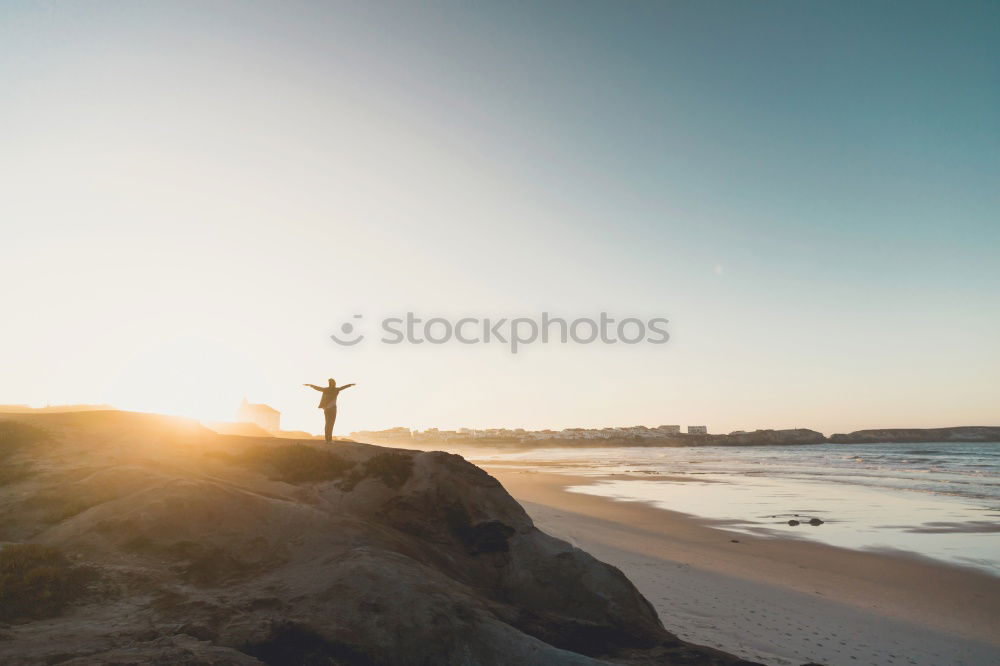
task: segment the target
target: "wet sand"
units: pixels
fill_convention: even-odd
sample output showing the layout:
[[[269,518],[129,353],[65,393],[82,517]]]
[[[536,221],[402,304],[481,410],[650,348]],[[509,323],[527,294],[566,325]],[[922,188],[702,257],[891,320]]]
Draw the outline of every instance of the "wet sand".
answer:
[[[855,551],[802,540],[757,537],[725,531],[720,525],[639,502],[624,502],[565,490],[569,486],[590,484],[602,478],[531,471],[514,467],[494,467],[485,466],[524,507],[542,530],[569,541],[621,569],[656,607],[666,627],[684,638],[769,664],[800,664],[813,661],[831,666],[842,664],[983,665],[1000,663],[1000,577],[898,553]]]

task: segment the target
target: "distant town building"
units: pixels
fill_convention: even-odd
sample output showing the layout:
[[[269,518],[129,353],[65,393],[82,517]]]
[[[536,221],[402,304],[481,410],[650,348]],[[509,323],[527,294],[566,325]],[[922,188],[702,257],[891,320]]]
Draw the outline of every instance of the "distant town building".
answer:
[[[589,429],[591,428],[567,428],[557,431],[549,429],[534,431],[521,428],[490,428],[482,429],[462,427],[456,430],[441,430],[433,427],[422,431],[399,427],[377,431],[359,431],[350,434],[356,439],[395,442],[406,440],[422,442],[455,441],[469,443],[475,440],[500,444],[546,440],[582,441],[587,440],[633,440],[637,439],[654,440],[663,439],[672,440],[681,433],[681,425],[660,425],[652,428],[641,425]],[[687,426],[687,433],[693,435],[708,435],[707,426]]]
[[[250,403],[244,398],[237,413],[237,421],[241,423],[251,423],[269,431],[280,431],[280,412],[267,405]]]

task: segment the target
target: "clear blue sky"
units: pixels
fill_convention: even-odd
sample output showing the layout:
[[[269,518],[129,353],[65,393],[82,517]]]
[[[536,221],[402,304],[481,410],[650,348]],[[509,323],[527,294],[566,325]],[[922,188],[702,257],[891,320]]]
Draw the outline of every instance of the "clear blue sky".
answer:
[[[399,425],[547,427],[706,422],[713,429],[810,426],[823,430],[1000,422],[1000,8],[997,2],[636,2],[436,3],[431,7],[358,3],[6,2],[0,10],[0,173],[5,191],[0,200],[0,289],[12,320],[3,327],[1,402],[98,402],[225,419],[244,394],[282,409],[288,426],[316,429],[314,400],[297,385],[333,376],[360,384],[341,416],[344,430]],[[325,336],[355,311],[371,316],[408,310],[454,315],[591,314],[601,311],[670,318],[672,341],[663,347],[533,348],[517,357],[489,348],[338,349]]]

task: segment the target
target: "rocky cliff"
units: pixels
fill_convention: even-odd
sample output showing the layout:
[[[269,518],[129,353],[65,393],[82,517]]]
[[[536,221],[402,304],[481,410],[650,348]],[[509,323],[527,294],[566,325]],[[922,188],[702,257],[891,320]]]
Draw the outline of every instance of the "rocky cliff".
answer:
[[[299,664],[746,664],[724,653],[684,643],[664,630],[654,610],[620,571],[541,531],[496,480],[454,454],[397,450],[348,442],[330,446],[309,442],[219,435],[178,419],[120,412],[6,415],[0,423],[0,642],[0,662],[7,664]]]

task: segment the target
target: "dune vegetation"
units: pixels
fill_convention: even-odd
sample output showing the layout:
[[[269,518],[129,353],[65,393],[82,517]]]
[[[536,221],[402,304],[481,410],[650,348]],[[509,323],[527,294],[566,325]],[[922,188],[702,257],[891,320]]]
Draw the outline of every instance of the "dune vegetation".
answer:
[[[90,578],[91,571],[84,567],[74,566],[58,549],[38,544],[9,544],[0,549],[0,621],[14,622],[20,620],[43,618],[56,615],[68,604],[81,597]]]

